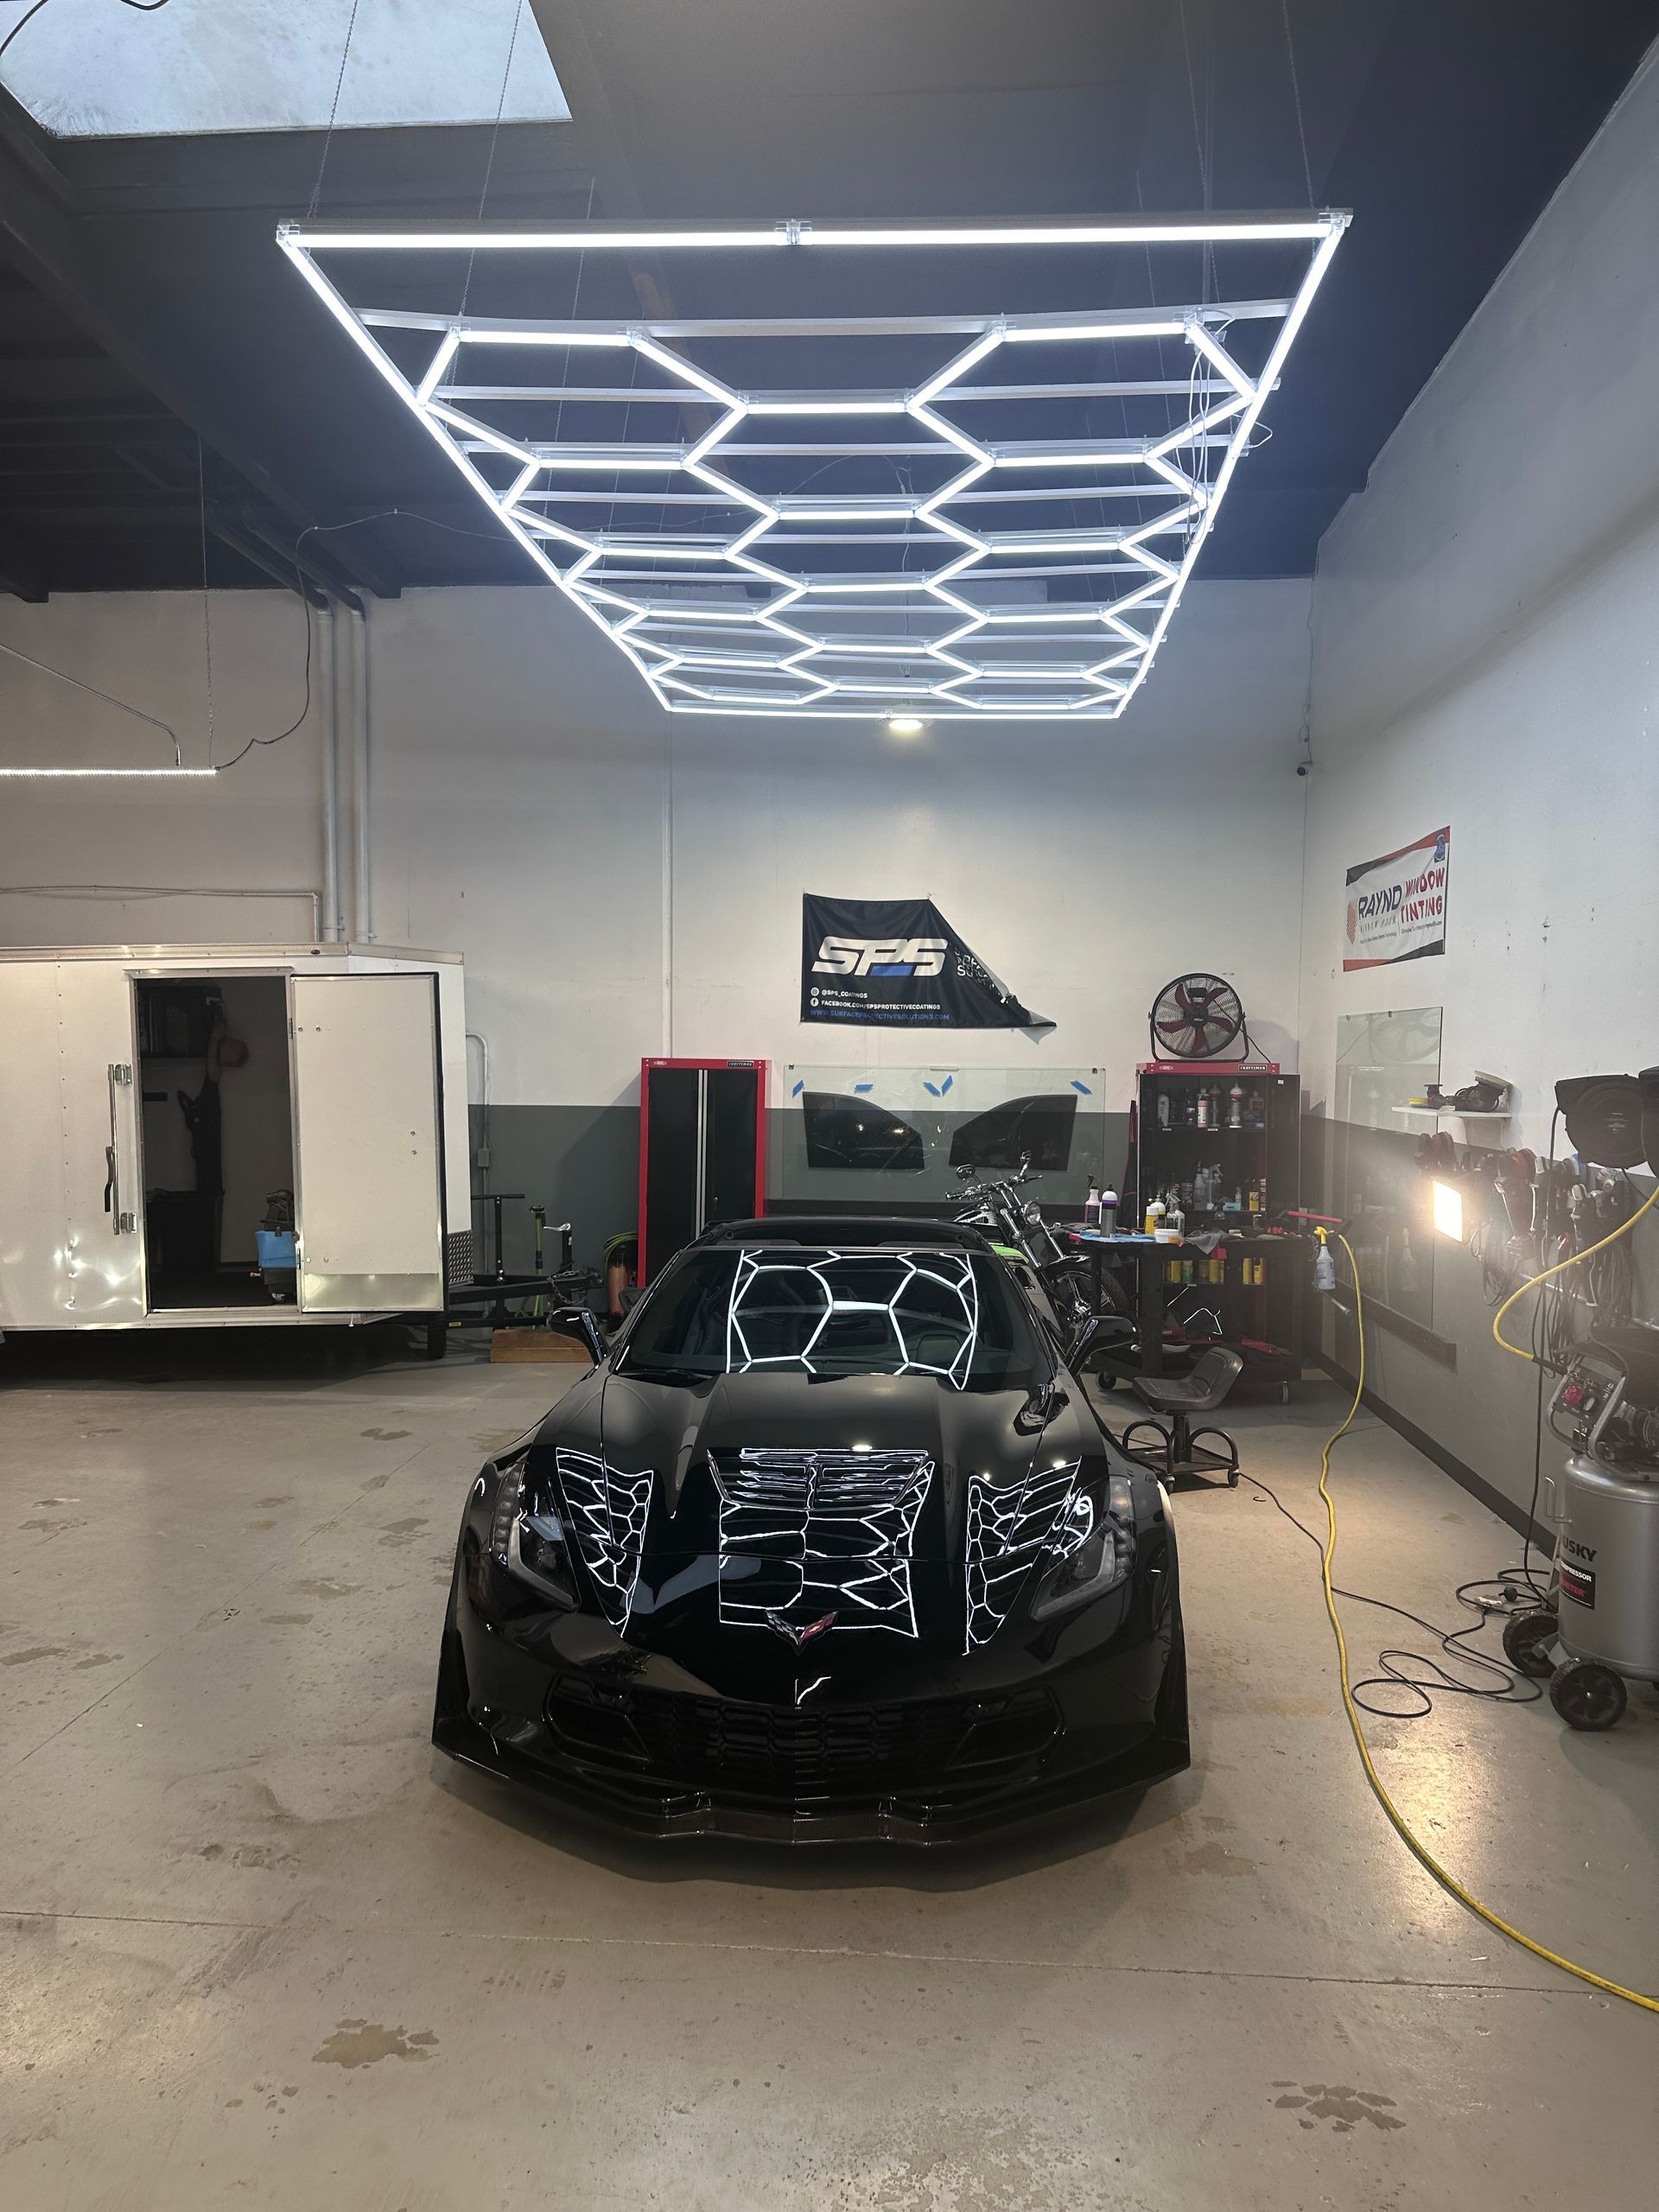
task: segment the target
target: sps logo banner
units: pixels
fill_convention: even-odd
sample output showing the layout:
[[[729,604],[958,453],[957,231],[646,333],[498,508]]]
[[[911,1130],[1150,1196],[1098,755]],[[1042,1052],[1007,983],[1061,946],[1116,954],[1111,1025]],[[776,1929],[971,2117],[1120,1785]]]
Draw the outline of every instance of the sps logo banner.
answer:
[[[931,899],[855,900],[804,894],[800,1016],[803,1022],[956,1028],[1053,1027],[1053,1024],[1031,1013],[956,933]]]

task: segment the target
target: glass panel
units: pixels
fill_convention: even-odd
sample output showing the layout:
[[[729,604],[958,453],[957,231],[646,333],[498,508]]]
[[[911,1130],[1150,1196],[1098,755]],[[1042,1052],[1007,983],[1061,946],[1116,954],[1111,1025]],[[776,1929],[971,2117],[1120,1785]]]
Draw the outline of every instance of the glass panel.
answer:
[[[1409,1103],[1440,1077],[1442,1010],[1437,1007],[1339,1016],[1331,1134],[1329,1209],[1344,1217],[1370,1295],[1408,1318],[1431,1327],[1435,1237],[1430,1209],[1432,1185],[1416,1164],[1421,1140],[1439,1125],[1434,1116]]]
[[[1101,1072],[1096,1068],[1017,1069],[829,1067],[796,1063],[785,1068],[773,1201],[817,1200],[844,1205],[934,1205],[953,1201],[961,1187],[953,1169],[963,1162],[990,1172],[1011,1171],[1027,1153],[1039,1178],[1031,1193],[1043,1205],[1081,1205],[1090,1179],[1104,1179],[1106,1135]]]

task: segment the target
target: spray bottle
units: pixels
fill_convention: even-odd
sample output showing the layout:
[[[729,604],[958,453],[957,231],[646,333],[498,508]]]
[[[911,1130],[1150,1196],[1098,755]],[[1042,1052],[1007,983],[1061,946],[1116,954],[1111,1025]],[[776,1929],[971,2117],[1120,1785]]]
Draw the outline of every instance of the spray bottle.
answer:
[[[1337,1284],[1333,1259],[1328,1246],[1328,1231],[1322,1226],[1315,1230],[1319,1243],[1314,1272],[1314,1287],[1318,1292],[1329,1293],[1336,1291]]]

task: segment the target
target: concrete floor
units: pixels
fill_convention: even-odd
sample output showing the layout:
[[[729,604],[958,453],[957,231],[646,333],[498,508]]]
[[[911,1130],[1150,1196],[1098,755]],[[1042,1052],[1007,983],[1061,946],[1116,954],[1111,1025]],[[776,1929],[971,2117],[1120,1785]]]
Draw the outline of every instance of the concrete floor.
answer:
[[[658,2206],[677,2212],[1184,2212],[1652,2205],[1659,2022],[1579,1986],[1492,1934],[1443,1896],[1406,1855],[1366,1793],[1340,1714],[1313,1549],[1247,1488],[1180,1500],[1197,1764],[1179,1781],[1016,1844],[944,1859],[623,1846],[434,1762],[426,1742],[437,1641],[462,1490],[481,1454],[528,1424],[559,1387],[559,1370],[406,1363],[399,1337],[340,1354],[286,1335],[0,1350],[0,2202],[10,2212],[245,2206],[334,2212]],[[1615,1735],[1571,1738],[1549,1713],[1446,1701],[1431,1720],[1374,1726],[1382,1770],[1428,1838],[1479,1894],[1553,1944],[1640,1986],[1659,1987],[1659,1701],[1644,1691]],[[1449,1621],[1451,1585],[1514,1557],[1510,1532],[1375,1424],[1342,1447],[1344,1577]],[[1250,1463],[1305,1516],[1336,1392],[1321,1386],[1286,1412],[1239,1416]],[[1350,1637],[1365,1660],[1402,1625],[1350,1606]]]

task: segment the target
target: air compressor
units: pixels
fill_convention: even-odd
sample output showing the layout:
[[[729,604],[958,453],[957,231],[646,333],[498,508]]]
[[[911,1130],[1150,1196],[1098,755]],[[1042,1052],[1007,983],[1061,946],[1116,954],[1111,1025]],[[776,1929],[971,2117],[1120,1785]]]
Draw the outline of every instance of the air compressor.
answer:
[[[1549,1427],[1569,1448],[1560,1475],[1545,1477],[1541,1516],[1556,1533],[1549,1605],[1512,1617],[1504,1630],[1503,1649],[1518,1671],[1548,1681],[1551,1702],[1563,1720],[1578,1730],[1605,1730],[1616,1725],[1627,1709],[1627,1681],[1659,1681],[1659,1329],[1632,1325],[1596,1332],[1576,1351],[1549,1402]]]

